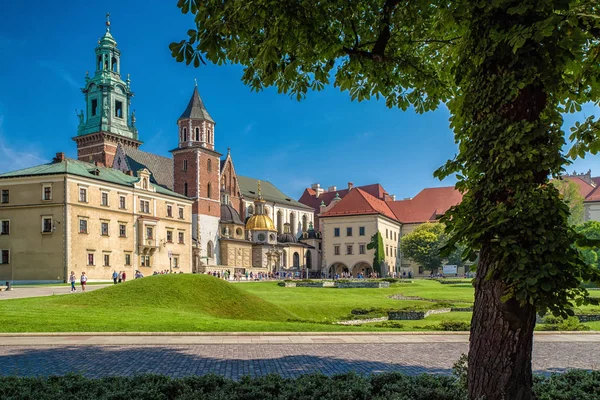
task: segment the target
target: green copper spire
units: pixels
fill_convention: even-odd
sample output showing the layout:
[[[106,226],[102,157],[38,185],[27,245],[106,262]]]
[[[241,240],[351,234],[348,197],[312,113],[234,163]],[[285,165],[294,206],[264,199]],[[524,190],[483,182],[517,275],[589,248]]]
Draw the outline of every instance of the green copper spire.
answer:
[[[98,45],[95,50],[96,58],[96,69],[93,78],[86,75],[85,86],[82,90],[85,96],[86,106],[86,112],[77,112],[80,122],[78,129],[78,136],[81,136],[101,131],[111,133],[132,139],[138,140],[138,134],[135,125],[135,118],[130,111],[131,99],[134,95],[130,88],[129,74],[126,81],[121,80],[120,65],[121,53],[117,47],[117,43],[111,34],[110,13],[106,13],[106,30],[104,34],[98,41]]]

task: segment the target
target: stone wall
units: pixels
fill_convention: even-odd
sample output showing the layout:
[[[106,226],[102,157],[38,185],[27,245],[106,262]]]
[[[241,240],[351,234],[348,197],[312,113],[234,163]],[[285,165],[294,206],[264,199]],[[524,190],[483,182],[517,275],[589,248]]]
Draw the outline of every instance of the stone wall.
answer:
[[[391,283],[384,281],[378,281],[374,282],[364,281],[357,281],[355,282],[336,282],[335,285],[336,287],[341,289],[348,288],[389,288]]]
[[[436,314],[447,313],[452,310],[449,308],[445,308],[441,309],[432,310],[424,311],[392,311],[388,312],[388,320],[419,320],[424,319],[430,315]]]

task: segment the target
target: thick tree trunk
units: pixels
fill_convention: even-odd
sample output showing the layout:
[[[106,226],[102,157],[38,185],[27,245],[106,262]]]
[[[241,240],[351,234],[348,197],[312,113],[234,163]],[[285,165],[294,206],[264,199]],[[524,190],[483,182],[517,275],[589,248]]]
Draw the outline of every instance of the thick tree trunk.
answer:
[[[469,396],[471,400],[533,400],[531,358],[536,311],[531,304],[521,308],[516,301],[510,300],[504,303],[500,300],[505,288],[504,282],[494,279],[485,280],[486,276],[496,261],[490,258],[489,248],[482,248],[475,281],[475,301],[471,329],[471,338],[468,359],[468,367]]]

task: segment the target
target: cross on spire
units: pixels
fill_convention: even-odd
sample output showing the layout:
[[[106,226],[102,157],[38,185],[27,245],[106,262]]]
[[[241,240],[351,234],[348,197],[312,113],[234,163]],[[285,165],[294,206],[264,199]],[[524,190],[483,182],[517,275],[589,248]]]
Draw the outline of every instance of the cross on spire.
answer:
[[[197,87],[198,86],[197,81],[196,77],[195,79],[194,77],[195,87]]]
[[[111,13],[107,12],[106,17],[106,31],[109,32],[110,32],[110,14]]]

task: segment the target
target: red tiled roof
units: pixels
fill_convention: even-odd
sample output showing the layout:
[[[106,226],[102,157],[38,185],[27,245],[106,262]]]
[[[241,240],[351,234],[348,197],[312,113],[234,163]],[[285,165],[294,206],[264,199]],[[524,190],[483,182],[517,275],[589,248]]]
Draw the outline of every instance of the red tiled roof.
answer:
[[[309,206],[318,211],[322,201],[328,206],[338,193],[340,198],[345,197],[348,193],[348,188],[340,190],[322,193],[320,196],[316,197],[316,191],[311,188],[306,188],[300,199],[298,201],[303,204]],[[356,187],[382,200],[386,192],[380,184],[372,184],[368,185]]]
[[[589,202],[600,201],[600,186],[598,186],[592,190],[587,196],[584,200],[584,202]]]
[[[319,216],[320,218],[325,217],[359,215],[380,214],[396,221],[396,217],[386,202],[377,198],[361,188],[355,188],[348,193],[345,197],[336,204],[329,210]]]
[[[593,191],[594,191],[595,187],[589,183],[582,179],[578,177],[564,177],[564,179],[568,180],[574,183],[578,186],[580,195],[585,198]]]
[[[406,200],[387,202],[398,220],[404,223],[415,223],[435,220],[437,216],[443,215],[449,208],[462,202],[462,194],[452,186],[448,187],[430,188],[424,189],[420,192],[411,200]]]
[[[592,180],[597,186],[600,185],[600,177],[593,177],[591,178]]]

